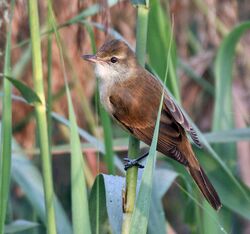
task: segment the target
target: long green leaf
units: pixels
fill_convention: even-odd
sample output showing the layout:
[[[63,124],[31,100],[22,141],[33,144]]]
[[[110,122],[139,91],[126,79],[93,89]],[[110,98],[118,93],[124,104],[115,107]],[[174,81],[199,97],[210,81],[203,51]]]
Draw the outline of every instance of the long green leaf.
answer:
[[[15,88],[19,90],[19,91],[22,95],[22,96],[27,102],[27,103],[31,104],[42,103],[38,95],[30,88],[22,82],[11,77],[7,76],[4,77],[9,80]]]
[[[215,65],[216,87],[216,99],[214,115],[214,122],[213,126],[214,130],[219,129],[227,129],[228,125],[232,125],[232,76],[233,62],[235,55],[235,49],[237,44],[239,40],[246,31],[250,29],[250,22],[244,22],[234,28],[228,36],[224,39],[217,55]]]
[[[204,135],[209,143],[222,143],[246,141],[250,141],[250,128],[241,128],[237,129],[233,129],[222,131],[221,131],[206,133]]]
[[[54,191],[52,177],[51,157],[49,147],[48,129],[47,125],[46,108],[44,90],[43,84],[42,63],[41,48],[41,44],[39,24],[38,5],[37,0],[28,0],[29,22],[31,38],[32,52],[32,65],[33,71],[34,89],[40,99],[42,103],[35,103],[36,118],[38,131],[38,137],[41,154],[43,177],[45,196],[45,201],[47,216],[46,214],[47,222],[47,232],[50,234],[55,234],[56,232],[55,210],[54,207]]]
[[[144,171],[143,172],[141,183],[136,201],[136,206],[133,212],[132,220],[131,221],[130,234],[142,233],[146,233],[148,225],[148,220],[150,208],[150,200],[151,202],[153,176],[155,165],[157,151],[156,150],[157,146],[161,114],[164,97],[164,88],[162,92],[159,108],[153,136],[151,144]],[[171,50],[172,40],[172,30],[170,40],[169,47],[167,55],[167,61],[170,61]],[[167,78],[169,70],[169,62],[167,62],[163,84],[165,85]],[[138,227],[138,222],[140,224]]]
[[[12,152],[13,156],[13,160],[11,174],[13,179],[20,187],[25,194],[39,218],[46,226],[46,212],[45,208],[44,199],[43,183],[41,174],[39,170],[37,169],[23,152],[22,149],[13,138]],[[62,207],[56,196],[55,198],[55,205],[57,226],[57,230],[58,234],[62,234],[67,233],[72,234],[71,226],[66,213]]]
[[[86,183],[84,175],[84,164],[78,132],[77,124],[70,93],[66,75],[62,50],[59,33],[57,32],[56,22],[53,11],[51,1],[49,0],[48,1],[50,19],[50,23],[54,31],[56,37],[57,45],[59,49],[60,53],[60,61],[63,69],[65,82],[67,99],[69,111],[69,117],[70,137],[71,159],[71,191],[72,209],[72,213],[73,231],[75,234],[79,233],[80,234],[84,233],[88,234],[91,233],[90,218],[89,214],[88,201],[87,190]]]
[[[92,217],[91,222],[92,233],[108,233],[108,230],[112,229],[112,233],[117,234],[121,233],[122,219],[122,193],[125,181],[124,177],[108,175],[100,174],[96,178],[90,194],[89,202],[90,206],[90,216]],[[97,218],[96,213],[99,213],[98,217]],[[96,201],[99,200],[99,203]]]
[[[152,190],[153,172],[154,172],[156,156],[156,150],[158,138],[159,130],[159,126],[161,113],[161,109],[163,101],[163,97],[160,104],[160,105],[158,114],[155,127],[154,133],[150,149],[146,164],[144,170],[140,187],[137,199],[136,200],[136,204],[132,217],[130,230],[130,234],[146,233],[147,228],[148,224],[148,220]]]
[[[174,42],[171,51],[171,60],[167,61],[168,52],[170,39],[171,25],[169,18],[165,13],[162,8],[160,1],[152,0],[150,3],[149,22],[148,33],[147,50],[149,58],[149,63],[155,70],[161,79],[164,80],[167,63],[169,63],[169,76],[166,84],[170,91],[171,91],[178,101],[180,101],[180,95],[177,75],[176,72],[176,50]]]
[[[163,207],[162,202],[162,198],[164,195],[168,190],[176,178],[178,174],[175,172],[167,169],[163,169],[157,168],[156,169],[154,173],[154,178],[152,192],[152,196],[150,208],[149,222],[148,225],[148,233],[151,234],[157,233],[158,234],[165,234],[166,232],[166,221]]]
[[[67,95],[69,110],[70,128],[70,132],[71,154],[71,191],[72,203],[73,225],[73,229],[75,234],[80,233],[87,233],[85,234],[91,233],[90,222],[90,218],[88,210],[88,204],[87,191],[86,184],[83,172],[84,164],[81,148],[79,136],[77,130],[76,118],[74,112],[71,97],[68,88],[67,83],[66,86]]]
[[[1,134],[0,168],[0,227],[0,234],[4,233],[4,226],[5,220],[8,201],[9,188],[10,184],[10,179],[11,157],[11,147],[12,141],[11,143],[12,129],[12,108],[11,93],[12,91],[11,84],[8,80],[4,79],[3,86],[4,94],[3,101],[2,120],[3,122]],[[14,1],[11,1],[11,13],[10,22],[8,26],[7,32],[5,53],[4,66],[4,74],[11,77],[11,35],[12,29],[11,25],[13,12],[13,5]]]
[[[213,131],[232,129],[234,125],[233,115],[232,100],[232,81],[233,77],[232,73],[233,67],[233,63],[235,55],[235,50],[237,43],[242,36],[246,31],[250,29],[250,21],[241,24],[235,27],[223,41],[219,49],[218,53],[216,57],[215,68],[215,77],[216,87],[215,98],[216,96],[215,105],[214,115],[213,122]],[[231,145],[220,146],[220,152],[223,152],[222,156],[224,161],[234,170],[236,166],[235,146],[231,144]]]
[[[230,129],[234,127],[234,123],[232,101],[232,96],[233,62],[235,54],[235,50],[237,43],[243,34],[246,30],[250,29],[250,22],[246,22],[241,24],[231,31],[227,37],[223,40],[216,57],[215,66],[215,106],[213,122],[213,130],[217,131]],[[222,157],[224,161],[230,169],[234,172],[236,172],[237,168],[236,145],[231,143],[229,144],[217,145],[216,149]],[[204,223],[208,228],[207,233],[219,233],[220,230],[211,227],[209,217],[206,215],[204,215]],[[231,224],[232,214],[226,211],[222,213],[222,218],[226,226],[230,226]]]
[[[25,220],[17,220],[5,226],[5,234],[16,233],[22,232],[23,231],[27,231],[34,228],[39,226],[39,224],[37,223],[32,222]]]

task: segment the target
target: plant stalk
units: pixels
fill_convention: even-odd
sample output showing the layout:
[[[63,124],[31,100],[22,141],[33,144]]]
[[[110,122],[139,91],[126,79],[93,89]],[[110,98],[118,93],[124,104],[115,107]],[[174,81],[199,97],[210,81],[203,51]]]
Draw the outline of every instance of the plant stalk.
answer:
[[[31,36],[32,54],[32,62],[34,85],[34,89],[41,101],[41,103],[35,103],[36,120],[38,129],[38,134],[41,158],[42,163],[43,183],[45,195],[46,217],[47,233],[52,234],[56,234],[55,210],[54,209],[54,192],[52,178],[51,157],[49,147],[48,127],[47,123],[46,112],[46,107],[44,91],[43,82],[42,66],[40,37],[39,20],[37,0],[28,0],[29,17],[30,31]]]
[[[6,216],[8,200],[9,191],[10,183],[11,159],[12,135],[12,107],[11,94],[12,90],[10,81],[4,78],[3,84],[3,88],[4,94],[2,104],[3,104],[2,117],[1,134],[0,169],[0,177],[1,175],[0,182],[0,234],[4,234],[4,227]],[[11,26],[13,10],[13,1],[11,1],[11,10],[10,8],[11,13],[10,22],[7,29],[6,46],[5,50],[4,69],[4,75],[11,76]]]

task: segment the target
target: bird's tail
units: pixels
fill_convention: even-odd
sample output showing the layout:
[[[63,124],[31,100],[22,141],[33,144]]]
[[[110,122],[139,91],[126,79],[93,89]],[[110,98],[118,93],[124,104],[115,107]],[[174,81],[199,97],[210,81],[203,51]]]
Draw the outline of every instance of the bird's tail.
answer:
[[[209,180],[202,168],[201,166],[199,169],[194,168],[189,166],[188,169],[188,170],[198,186],[200,190],[204,196],[211,205],[215,210],[219,210],[220,209],[222,205],[221,204],[220,199],[217,193],[212,185]]]

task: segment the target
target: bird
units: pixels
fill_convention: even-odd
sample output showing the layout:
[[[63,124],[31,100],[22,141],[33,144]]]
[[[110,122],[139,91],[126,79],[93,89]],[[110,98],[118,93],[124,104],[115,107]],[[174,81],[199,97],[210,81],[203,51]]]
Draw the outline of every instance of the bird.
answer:
[[[160,103],[161,96],[164,91],[164,98],[161,112],[159,132],[157,147],[158,151],[185,166],[185,167],[206,199],[215,210],[219,210],[222,206],[219,196],[198,161],[187,136],[188,133],[196,146],[201,147],[202,145],[195,131],[188,120],[179,107],[164,88],[162,82],[138,63],[136,56],[132,49],[122,40],[113,39],[104,43],[96,53],[91,55],[87,54],[82,56],[86,61],[93,63],[96,76],[99,81],[99,90],[101,103],[109,114],[125,129],[131,134],[138,139],[149,145],[151,144]],[[133,165],[138,165],[137,162]]]

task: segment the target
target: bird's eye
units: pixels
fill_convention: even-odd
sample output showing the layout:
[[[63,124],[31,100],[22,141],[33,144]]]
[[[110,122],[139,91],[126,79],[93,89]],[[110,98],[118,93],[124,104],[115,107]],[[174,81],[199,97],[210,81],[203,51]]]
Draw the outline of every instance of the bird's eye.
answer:
[[[112,57],[110,61],[113,63],[115,63],[119,60],[115,57]]]

